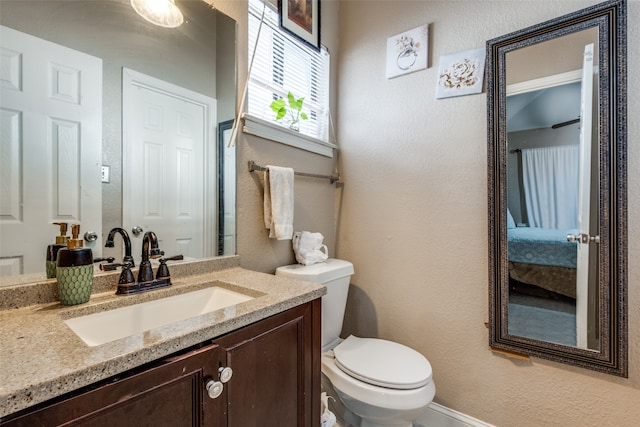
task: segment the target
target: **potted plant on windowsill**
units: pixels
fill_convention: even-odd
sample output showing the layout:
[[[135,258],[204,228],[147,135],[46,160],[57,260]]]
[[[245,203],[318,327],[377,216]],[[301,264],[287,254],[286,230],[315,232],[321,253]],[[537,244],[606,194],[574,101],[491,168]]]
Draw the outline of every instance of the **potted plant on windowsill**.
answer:
[[[301,110],[304,102],[304,97],[296,99],[294,95],[289,91],[287,96],[288,106],[285,99],[281,98],[272,102],[270,107],[276,114],[276,121],[283,119],[288,114],[289,124],[289,128],[295,131],[299,131],[300,120],[308,120],[308,115]]]

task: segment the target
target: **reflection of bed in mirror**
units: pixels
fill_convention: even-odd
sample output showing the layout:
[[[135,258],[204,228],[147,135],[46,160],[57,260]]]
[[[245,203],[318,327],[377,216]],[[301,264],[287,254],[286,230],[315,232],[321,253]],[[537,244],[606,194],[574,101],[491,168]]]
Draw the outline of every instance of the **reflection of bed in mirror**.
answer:
[[[576,235],[578,231],[580,198],[580,160],[579,130],[578,126],[563,126],[564,131],[559,132],[551,128],[531,132],[525,131],[510,135],[514,145],[518,144],[516,157],[510,164],[517,174],[511,180],[514,185],[509,194],[510,201],[516,209],[512,220],[508,218],[507,230],[509,263],[509,277],[512,289],[532,291],[534,295],[555,298],[559,295],[575,300],[577,293],[577,243],[567,241],[567,234]],[[544,146],[530,146],[544,141],[550,143]]]
[[[551,229],[532,227],[513,227],[507,229],[509,270],[509,279],[528,285],[532,285],[571,298],[576,298],[576,277],[577,243],[567,241],[567,234],[576,234],[577,230],[573,229]]]

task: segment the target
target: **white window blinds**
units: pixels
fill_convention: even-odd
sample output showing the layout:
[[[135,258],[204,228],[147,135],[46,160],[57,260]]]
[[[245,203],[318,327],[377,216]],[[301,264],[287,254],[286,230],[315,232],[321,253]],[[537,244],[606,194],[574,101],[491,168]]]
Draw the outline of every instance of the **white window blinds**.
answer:
[[[281,97],[287,100],[287,93],[291,91],[296,98],[305,97],[302,111],[307,114],[308,120],[300,120],[300,133],[328,143],[329,127],[328,96],[329,74],[329,55],[324,48],[319,52],[313,49],[281,30],[278,24],[278,13],[268,4],[265,12],[264,21],[260,30],[260,21],[263,11],[263,3],[259,0],[249,0],[249,61],[251,61],[259,30],[260,33],[247,90],[248,114],[288,128],[289,123],[286,117],[278,121],[274,120],[277,114],[270,109],[271,102]]]

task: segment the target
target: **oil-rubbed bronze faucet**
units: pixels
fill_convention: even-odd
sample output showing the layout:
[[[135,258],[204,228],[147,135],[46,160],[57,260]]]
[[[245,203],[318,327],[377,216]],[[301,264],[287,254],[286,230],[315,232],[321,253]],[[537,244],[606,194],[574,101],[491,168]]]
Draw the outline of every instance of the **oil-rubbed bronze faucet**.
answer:
[[[162,258],[159,265],[157,274],[155,278],[150,260],[152,258],[159,258],[163,256],[164,252],[159,249],[157,236],[154,232],[149,231],[144,234],[142,245],[142,258],[139,268],[137,281],[134,280],[133,274],[130,269],[131,267],[129,263],[118,264],[122,267],[122,271],[119,281],[116,293],[118,295],[126,295],[164,287],[171,286],[171,282],[169,270],[165,262],[173,260],[182,260],[184,256],[180,255],[167,258]]]
[[[114,227],[109,233],[107,239],[105,243],[105,247],[114,248],[114,238],[116,233],[119,233],[122,237],[124,243],[125,249],[125,255],[122,264],[130,263],[131,268],[135,266],[134,260],[131,253],[131,242],[127,231],[119,227]]]

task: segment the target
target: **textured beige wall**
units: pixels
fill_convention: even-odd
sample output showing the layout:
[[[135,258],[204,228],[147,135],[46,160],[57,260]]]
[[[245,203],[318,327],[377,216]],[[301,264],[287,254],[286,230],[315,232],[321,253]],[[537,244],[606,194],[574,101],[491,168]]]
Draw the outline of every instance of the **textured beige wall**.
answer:
[[[635,261],[640,258],[640,123],[632,118],[628,123],[629,217],[629,309],[630,377],[623,379],[539,359],[524,362],[507,359],[488,351],[487,312],[487,267],[486,94],[440,100],[434,99],[439,55],[484,47],[486,40],[597,3],[593,1],[344,1],[340,2],[339,51],[339,138],[342,151],[342,172],[346,183],[341,209],[337,247],[338,256],[355,263],[345,332],[391,339],[412,346],[428,357],[433,366],[438,403],[499,426],[637,426],[640,418],[640,267]],[[430,56],[429,69],[390,80],[385,79],[385,48],[387,38],[425,23],[430,23]],[[629,118],[640,117],[640,84],[633,71],[639,69],[640,2],[631,0],[628,5]]]
[[[355,263],[345,332],[392,339],[417,348],[432,361],[437,389],[436,402],[499,426],[635,426],[640,416],[640,267],[629,262],[629,311],[630,379],[622,379],[538,359],[520,363],[490,353],[487,348],[487,200],[486,177],[486,98],[484,94],[435,101],[435,85],[439,55],[485,46],[485,40],[597,3],[593,1],[442,1],[322,1],[322,38],[332,52],[333,77],[339,83],[332,87],[333,112],[337,122],[343,176],[346,184],[342,193],[318,180],[296,180],[296,229],[320,230],[327,238],[332,253]],[[262,223],[262,189],[257,176],[246,171],[247,160],[290,166],[309,173],[332,173],[333,160],[242,134],[238,138],[238,252],[244,267],[266,272],[293,261],[290,243],[268,239]],[[386,38],[425,23],[430,23],[430,62],[427,70],[390,80],[384,79]],[[629,122],[629,260],[640,258],[640,166],[639,123]],[[217,7],[238,21],[238,60],[239,82],[244,82],[247,63],[246,4],[243,0],[214,1]],[[629,76],[640,66],[639,36],[640,2],[629,2]],[[629,117],[639,117],[640,107],[637,98],[629,97]],[[640,93],[637,79],[629,78],[629,94]]]

